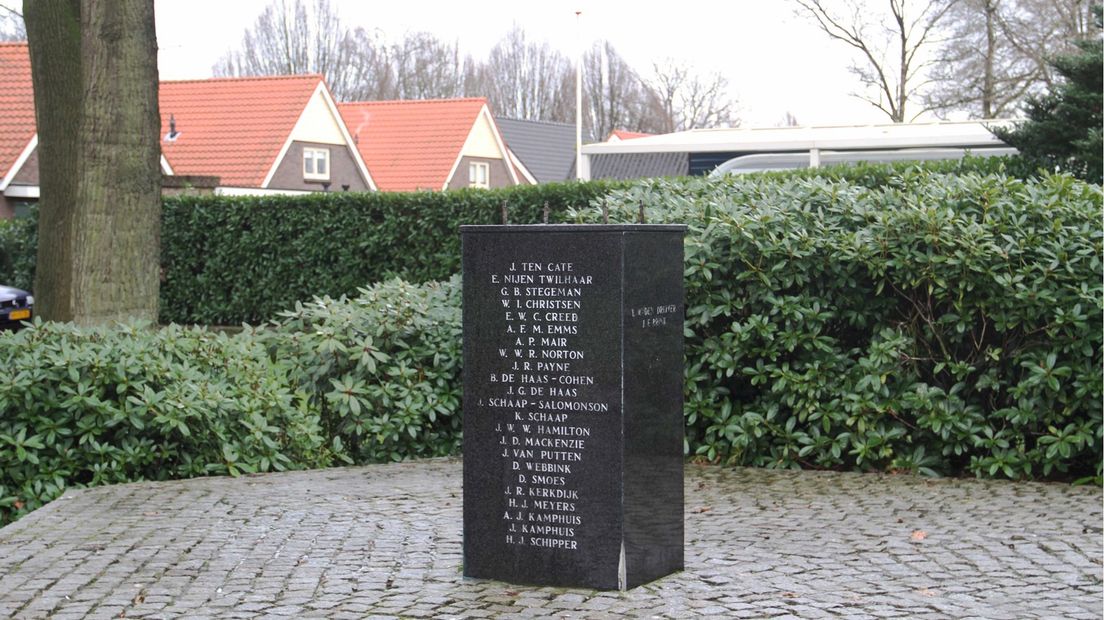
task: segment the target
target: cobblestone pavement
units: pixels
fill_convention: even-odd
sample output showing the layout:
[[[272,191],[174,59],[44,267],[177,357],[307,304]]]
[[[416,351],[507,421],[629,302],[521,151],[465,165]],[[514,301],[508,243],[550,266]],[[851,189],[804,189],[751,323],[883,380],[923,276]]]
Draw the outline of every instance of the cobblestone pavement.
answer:
[[[741,618],[1100,618],[1102,614],[1102,490],[1048,484],[919,479],[915,477],[686,467],[686,571],[624,593],[512,585],[464,579],[461,574],[461,461],[448,459],[354,468],[158,483],[140,483],[75,491],[0,531],[0,617],[29,618],[357,618],[718,617]]]

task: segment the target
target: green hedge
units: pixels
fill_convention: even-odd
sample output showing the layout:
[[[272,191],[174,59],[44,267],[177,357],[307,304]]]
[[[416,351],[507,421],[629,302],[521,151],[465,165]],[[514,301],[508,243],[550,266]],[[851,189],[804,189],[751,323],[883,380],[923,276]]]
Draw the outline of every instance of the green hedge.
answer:
[[[357,288],[398,276],[412,282],[443,280],[459,270],[459,224],[500,223],[503,202],[513,223],[540,223],[547,203],[551,222],[562,221],[567,210],[597,204],[613,189],[629,187],[627,181],[547,184],[495,190],[398,193],[331,193],[293,196],[229,197],[177,197],[166,200],[163,208],[161,323],[236,325],[245,322],[255,324],[274,318],[279,311],[315,296],[355,295]],[[834,179],[874,188],[905,182],[911,177],[934,172],[960,174],[971,172],[1027,175],[1027,166],[1017,158],[967,158],[960,160],[885,165],[859,164],[753,175],[778,180],[802,178]],[[34,218],[0,222],[0,282],[32,290],[36,244]]]
[[[873,189],[890,186],[901,186],[932,174],[962,175],[972,174],[1009,176],[1023,180],[1035,179],[1044,176],[1045,172],[1035,167],[1029,162],[1018,156],[984,157],[967,156],[956,160],[934,160],[919,162],[868,163],[864,162],[831,165],[822,167],[757,173],[753,176],[783,181],[801,179],[816,179],[846,182]]]
[[[33,290],[34,272],[37,248],[37,218],[33,216],[0,221],[0,284],[20,288],[29,291]]]
[[[1060,175],[1027,182],[1000,176],[918,174],[896,178],[878,188],[816,178],[745,178],[716,182],[655,182],[612,194],[620,221],[634,219],[640,201],[649,207],[650,221],[687,223],[687,418],[689,451],[710,460],[766,467],[850,468],[1023,478],[1101,476],[1102,336],[1101,189]],[[594,209],[577,214],[578,221],[597,221]]]
[[[389,193],[338,193],[266,197],[195,197],[170,199],[165,202],[162,247],[164,278],[161,290],[161,322],[212,324],[258,323],[275,317],[277,312],[314,296],[354,295],[359,287],[395,277],[415,282],[447,279],[459,270],[459,225],[501,223],[502,204],[506,203],[509,220],[514,223],[542,222],[544,205],[548,205],[551,221],[558,221],[566,209],[589,204],[618,185],[600,182],[526,186],[500,190],[463,190],[444,192]]]
[[[219,324],[258,323],[272,318],[281,310],[313,296],[353,295],[361,286],[395,277],[414,282],[445,280],[460,269],[459,225],[500,223],[503,203],[512,223],[540,223],[547,204],[551,223],[563,221],[567,212],[599,203],[611,190],[629,188],[630,182],[595,182],[524,186],[490,191],[470,189],[442,192],[386,193],[341,193],[261,197],[185,197],[165,201],[162,246],[161,322]],[[878,187],[929,172],[1024,172],[1024,165],[1011,158],[967,158],[962,160],[884,165],[862,164],[772,173],[777,178],[829,178]]]

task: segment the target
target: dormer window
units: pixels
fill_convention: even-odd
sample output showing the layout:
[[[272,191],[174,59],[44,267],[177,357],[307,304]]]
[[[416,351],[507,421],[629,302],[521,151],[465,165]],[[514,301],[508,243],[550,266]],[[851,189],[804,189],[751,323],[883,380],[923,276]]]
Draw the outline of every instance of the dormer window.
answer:
[[[330,174],[329,157],[330,153],[329,149],[315,148],[303,148],[303,171],[305,180],[326,181],[330,180]]]
[[[482,162],[472,162],[469,166],[469,187],[480,188],[489,188],[489,164]]]

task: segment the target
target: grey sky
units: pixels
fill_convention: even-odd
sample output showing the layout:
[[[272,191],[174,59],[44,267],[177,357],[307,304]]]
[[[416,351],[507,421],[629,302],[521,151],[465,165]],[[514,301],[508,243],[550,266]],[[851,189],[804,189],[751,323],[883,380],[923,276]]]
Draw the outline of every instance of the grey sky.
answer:
[[[516,22],[533,38],[547,40],[564,52],[575,55],[579,40],[607,39],[642,73],[650,70],[652,62],[668,57],[687,61],[703,69],[721,71],[728,78],[740,106],[745,126],[774,126],[790,110],[802,124],[839,124],[883,122],[885,117],[868,104],[848,95],[856,83],[847,71],[848,53],[792,11],[792,4],[781,0],[738,0],[697,2],[691,5],[645,0],[551,0],[532,2],[513,0],[486,0],[476,3],[410,1],[398,2],[331,1],[337,11],[354,25],[379,29],[386,38],[397,38],[407,31],[425,30],[455,42],[476,57],[482,57]],[[239,44],[243,31],[252,25],[269,0],[157,0],[161,76],[166,79],[209,77],[211,65],[225,52]],[[577,20],[575,10],[583,11]]]
[[[728,78],[745,126],[775,126],[790,112],[804,125],[879,123],[887,118],[867,103],[849,95],[858,85],[847,69],[849,52],[793,12],[793,4],[784,0],[706,0],[694,3],[658,2],[651,0],[481,0],[478,4],[461,2],[330,0],[340,15],[353,25],[379,29],[385,38],[395,39],[408,31],[425,30],[458,44],[475,57],[482,57],[516,22],[533,38],[546,40],[566,53],[575,55],[581,39],[585,44],[605,38],[642,73],[649,72],[653,63],[671,57],[705,70],[718,70]],[[209,78],[216,59],[238,45],[246,28],[250,28],[269,0],[156,0],[160,74],[163,79]],[[0,0],[0,4],[20,9],[18,0]]]

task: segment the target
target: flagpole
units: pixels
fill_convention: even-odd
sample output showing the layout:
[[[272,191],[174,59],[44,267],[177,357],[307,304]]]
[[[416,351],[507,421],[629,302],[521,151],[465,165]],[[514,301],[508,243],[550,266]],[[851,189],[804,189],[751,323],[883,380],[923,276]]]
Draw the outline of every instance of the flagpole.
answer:
[[[576,120],[576,160],[575,165],[577,180],[583,180],[584,176],[582,166],[582,155],[581,151],[582,141],[582,79],[583,41],[581,25],[581,9],[575,12],[576,17],[577,37],[576,80],[576,108],[575,112]]]

